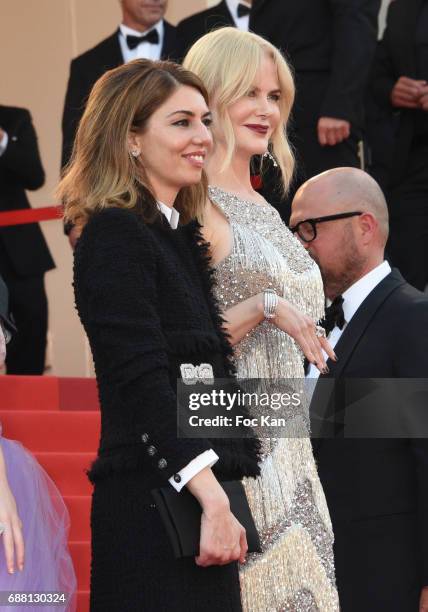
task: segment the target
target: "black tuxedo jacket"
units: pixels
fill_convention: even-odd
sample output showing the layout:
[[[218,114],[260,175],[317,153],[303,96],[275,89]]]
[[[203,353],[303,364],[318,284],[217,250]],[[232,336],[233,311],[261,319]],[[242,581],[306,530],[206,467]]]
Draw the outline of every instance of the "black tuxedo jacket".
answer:
[[[424,112],[422,110],[404,109],[396,109],[392,107],[390,96],[392,89],[399,77],[404,76],[416,79],[422,78],[418,75],[415,54],[415,37],[418,18],[425,0],[394,0],[390,5],[388,13],[387,24],[382,40],[378,45],[372,72],[370,90],[379,109],[374,109],[373,144],[378,162],[388,169],[388,186],[393,187],[400,184],[405,170],[414,135],[416,116]],[[388,134],[391,146],[385,146],[384,142],[375,140],[379,129],[379,121],[382,126],[391,126]]]
[[[25,109],[0,105],[0,125],[8,134],[9,139],[6,150],[0,157],[0,211],[6,211],[31,208],[25,190],[36,190],[43,185],[45,177],[39,153],[36,134],[31,119],[30,113]],[[9,266],[17,276],[39,275],[54,267],[54,263],[49,252],[45,239],[38,224],[33,224],[0,227],[0,246],[9,260]]]
[[[115,68],[123,63],[123,58],[118,37],[119,29],[110,36],[102,41],[94,47],[72,60],[63,113],[62,122],[63,141],[62,148],[62,167],[67,163],[71,154],[74,139],[78,124],[83,113],[88,96],[95,82],[108,70]],[[164,20],[164,42],[161,55],[161,59],[175,59],[177,54],[176,47],[176,28]]]
[[[362,125],[362,103],[370,67],[376,44],[377,32],[377,19],[381,0],[280,0],[254,0],[251,18],[251,29],[266,38],[285,53],[296,73],[297,94],[295,110],[296,121],[310,121],[315,124],[320,116],[326,116],[348,120],[356,128]]]
[[[339,359],[337,363],[328,362],[330,373],[320,378],[332,378],[339,384],[335,394],[321,390],[321,384],[317,384],[311,405],[311,412],[325,412],[318,403],[325,402],[327,416],[341,413],[331,437],[313,440],[314,453],[329,507],[335,533],[336,574],[343,612],[416,611],[420,588],[428,582],[428,441],[424,439],[389,438],[365,439],[343,437],[343,410],[348,408],[347,399],[343,399],[344,405],[337,401],[341,380],[354,378],[428,378],[428,297],[405,282],[397,270],[393,270],[366,298],[345,329],[334,349]]]
[[[183,60],[187,52],[194,43],[203,35],[221,27],[231,26],[235,26],[234,20],[224,0],[215,6],[190,16],[179,23],[177,27],[177,37],[180,60]]]
[[[322,76],[322,89],[313,89],[313,81],[301,83],[299,94],[301,106],[305,106],[315,98],[318,105],[316,117],[327,116],[345,119],[358,127],[362,122],[361,110],[364,92],[372,58],[375,51],[377,31],[377,19],[380,6],[380,0],[285,0],[253,0],[249,29],[261,35],[283,51],[293,67],[298,78],[301,73],[308,77]],[[225,2],[221,1],[218,5],[187,18],[178,25],[177,35],[181,58],[198,38],[218,27],[236,25]]]

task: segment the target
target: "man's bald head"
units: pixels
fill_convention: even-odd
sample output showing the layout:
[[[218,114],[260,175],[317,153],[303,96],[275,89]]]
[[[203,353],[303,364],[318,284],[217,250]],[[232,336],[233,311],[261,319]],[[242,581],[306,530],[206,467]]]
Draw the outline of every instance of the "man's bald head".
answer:
[[[299,188],[293,201],[290,225],[292,227],[305,220],[312,220],[316,228],[316,237],[311,241],[303,243],[320,267],[327,296],[332,298],[342,293],[359,279],[383,261],[385,247],[388,236],[388,210],[384,196],[379,186],[367,173],[355,168],[336,168],[315,176]],[[321,221],[314,221],[318,218],[347,212],[362,213],[345,218]]]
[[[297,192],[292,206],[297,206],[300,200],[307,201],[311,208],[315,206],[319,213],[310,216],[320,216],[358,210],[371,213],[377,221],[379,230],[379,240],[385,246],[389,231],[389,221],[387,204],[383,193],[377,182],[365,172],[357,168],[343,167],[326,171],[308,180]]]

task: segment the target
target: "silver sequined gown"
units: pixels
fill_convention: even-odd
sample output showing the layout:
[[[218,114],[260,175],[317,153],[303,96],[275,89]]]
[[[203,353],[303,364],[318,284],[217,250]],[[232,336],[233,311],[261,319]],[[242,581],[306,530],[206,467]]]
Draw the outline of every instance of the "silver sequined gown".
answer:
[[[262,542],[262,554],[248,555],[246,566],[241,566],[240,577],[243,609],[247,612],[337,612],[339,608],[334,569],[332,527],[323,491],[318,477],[308,434],[308,418],[306,405],[287,412],[286,437],[263,440],[261,474],[258,479],[244,479],[247,496]],[[230,222],[233,238],[232,253],[216,267],[217,297],[224,310],[268,288],[272,289],[317,321],[323,316],[324,296],[319,269],[296,238],[290,233],[273,207],[245,201],[216,187],[210,187],[210,198],[223,212]],[[273,390],[276,379],[304,379],[303,355],[293,339],[268,321],[263,321],[235,346],[235,363],[239,379],[270,378]]]

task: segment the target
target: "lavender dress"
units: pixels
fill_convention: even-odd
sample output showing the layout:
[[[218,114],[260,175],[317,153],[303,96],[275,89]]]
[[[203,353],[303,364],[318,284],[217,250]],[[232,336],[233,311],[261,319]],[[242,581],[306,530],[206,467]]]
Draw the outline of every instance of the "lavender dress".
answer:
[[[23,524],[23,533],[25,548],[25,558],[24,569],[21,573],[17,568],[12,576],[7,571],[3,544],[0,540],[0,591],[63,592],[67,594],[67,602],[60,605],[37,605],[31,604],[10,606],[1,601],[0,609],[4,612],[26,611],[51,612],[57,610],[63,612],[74,612],[76,608],[76,578],[71,558],[67,546],[67,540],[69,525],[69,515],[64,502],[54,483],[29,452],[18,442],[3,438],[0,423],[0,445],[3,452],[9,484],[16,501],[19,515]]]

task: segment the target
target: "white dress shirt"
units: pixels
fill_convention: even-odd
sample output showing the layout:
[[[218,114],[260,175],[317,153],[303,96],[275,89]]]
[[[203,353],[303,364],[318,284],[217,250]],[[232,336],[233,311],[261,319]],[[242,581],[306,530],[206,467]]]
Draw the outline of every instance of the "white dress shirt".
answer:
[[[337,326],[334,327],[328,336],[329,342],[333,349],[337,343],[346,327],[358,309],[366,298],[383,279],[391,273],[391,269],[387,261],[384,261],[360,279],[350,287],[342,294],[343,300],[343,308],[345,323],[342,329]],[[317,367],[311,364],[306,378],[318,378],[320,373]],[[323,350],[324,357],[327,361],[327,355]]]
[[[177,473],[180,477],[180,482],[176,482],[172,476],[169,480],[170,484],[179,492],[194,476],[207,467],[212,467],[219,459],[218,455],[211,448],[199,455],[191,461],[181,470]],[[158,205],[159,209],[167,219],[172,229],[177,229],[179,218],[179,212],[173,207],[168,206],[158,200]]]
[[[3,136],[1,140],[0,141],[0,156],[4,153],[7,147],[8,143],[8,134],[3,129]]]
[[[245,0],[226,0],[227,7],[232,16],[236,26],[240,30],[245,31],[249,31],[249,19],[250,15],[245,16],[241,17],[238,17],[238,4],[244,4],[250,6]]]
[[[171,207],[159,201],[158,200],[158,205],[159,209],[167,219],[172,229],[177,229],[180,215],[178,211],[173,207]]]
[[[119,41],[123,58],[125,63],[137,59],[148,59],[156,61],[160,59],[162,51],[164,39],[164,24],[163,20],[161,20],[147,31],[141,32],[133,29],[123,24],[120,25],[119,30]],[[147,42],[142,42],[135,48],[131,50],[127,45],[126,38],[129,35],[141,37],[146,35],[153,29],[157,30],[159,37],[159,43],[155,44]]]

